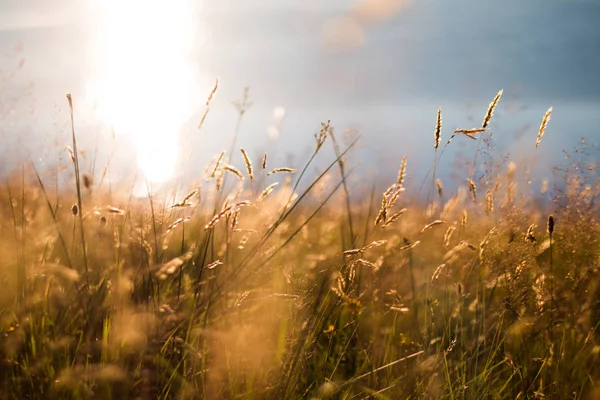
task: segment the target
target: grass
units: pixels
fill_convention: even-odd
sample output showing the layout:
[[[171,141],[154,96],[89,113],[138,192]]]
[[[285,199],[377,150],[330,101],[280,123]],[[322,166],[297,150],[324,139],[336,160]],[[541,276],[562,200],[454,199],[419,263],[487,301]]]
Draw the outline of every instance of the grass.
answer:
[[[315,135],[314,151],[303,166],[267,166],[267,154],[255,160],[233,140],[230,152],[218,154],[190,190],[173,189],[163,201],[148,184],[148,198],[135,198],[130,190],[113,187],[104,179],[96,187],[80,168],[75,129],[77,121],[72,121],[71,184],[49,188],[44,172],[29,163],[8,176],[0,193],[0,398],[65,399],[228,399],[237,398],[260,399],[526,399],[531,398],[590,399],[599,397],[600,311],[598,197],[600,186],[593,184],[595,161],[590,144],[572,153],[579,158],[555,170],[566,182],[541,195],[529,184],[529,172],[493,158],[489,126],[502,91],[487,108],[482,127],[457,129],[438,153],[443,134],[440,108],[435,126],[433,172],[425,204],[405,187],[411,156],[403,158],[397,178],[382,195],[361,196],[350,181],[354,142],[341,140],[327,121]],[[445,199],[436,171],[450,140],[478,140],[474,162],[463,171],[465,187]],[[314,175],[314,163],[329,144],[335,156]],[[237,137],[249,104],[247,89],[238,107]],[[550,119],[550,108],[531,144],[532,150],[539,146]],[[477,154],[487,156],[483,169],[477,163]],[[539,206],[540,196],[550,198],[550,206]],[[206,119],[216,84],[200,124]]]

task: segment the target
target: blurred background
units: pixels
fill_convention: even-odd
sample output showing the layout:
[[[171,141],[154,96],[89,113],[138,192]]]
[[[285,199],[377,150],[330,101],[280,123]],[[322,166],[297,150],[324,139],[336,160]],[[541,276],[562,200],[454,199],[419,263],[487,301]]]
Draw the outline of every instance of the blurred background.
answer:
[[[338,134],[363,135],[352,161],[363,174],[375,171],[380,179],[394,179],[404,153],[409,157],[409,174],[419,182],[431,164],[436,110],[442,106],[445,140],[455,128],[479,127],[490,101],[501,88],[505,92],[491,124],[496,150],[516,161],[531,154],[543,113],[552,105],[554,111],[536,162],[536,176],[551,179],[551,167],[564,159],[563,149],[571,149],[584,136],[593,141],[600,139],[600,1],[590,0],[327,0],[223,0],[217,1],[167,0],[0,0],[0,175],[28,159],[47,167],[67,156],[70,130],[66,93],[73,93],[77,133],[88,164],[104,165],[112,155],[112,178],[117,180],[138,170],[157,183],[178,176],[180,164],[187,164],[190,179],[200,174],[212,155],[230,146],[240,111],[231,102],[242,100],[247,86],[249,107],[243,117],[238,142],[256,157],[268,148],[271,160],[296,168],[314,146],[314,136],[323,121],[330,119]],[[444,153],[442,179],[462,183],[464,176],[452,173],[455,165],[471,161],[476,143],[460,139]],[[203,129],[196,129],[217,76],[220,84]]]

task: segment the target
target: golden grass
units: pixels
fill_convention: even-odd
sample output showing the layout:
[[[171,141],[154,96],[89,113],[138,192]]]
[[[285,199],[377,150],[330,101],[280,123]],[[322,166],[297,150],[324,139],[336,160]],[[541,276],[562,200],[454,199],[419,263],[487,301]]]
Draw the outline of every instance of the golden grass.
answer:
[[[364,194],[364,182],[353,180],[347,151],[336,142],[330,122],[326,122],[315,136],[315,153],[300,168],[276,168],[267,174],[266,152],[261,161],[263,172],[257,177],[247,152],[241,147],[248,181],[223,150],[189,188],[176,188],[161,200],[150,193],[144,200],[133,197],[130,188],[108,186],[79,170],[75,140],[67,163],[72,187],[47,187],[46,175],[24,169],[9,177],[0,192],[0,398],[98,399],[193,398],[317,399],[348,398],[589,398],[600,382],[599,286],[600,230],[595,199],[599,189],[584,175],[592,167],[581,162],[565,169],[567,190],[558,185],[541,199],[528,185],[516,185],[522,179],[513,163],[485,161],[468,171],[452,171],[469,177],[454,194],[451,181],[432,180],[429,194],[439,197],[435,201],[421,201],[406,173],[407,157],[403,156],[395,182],[370,196]],[[457,134],[482,141],[501,96],[501,90],[489,107],[481,129],[457,129],[447,143]],[[439,107],[434,134],[435,165],[444,162],[440,151],[442,120]],[[335,157],[323,166],[312,162],[331,143]],[[250,103],[246,90],[237,112],[245,115]],[[228,173],[240,178],[231,184],[224,181]],[[478,203],[476,181],[486,200]],[[536,229],[546,221],[546,233]]]

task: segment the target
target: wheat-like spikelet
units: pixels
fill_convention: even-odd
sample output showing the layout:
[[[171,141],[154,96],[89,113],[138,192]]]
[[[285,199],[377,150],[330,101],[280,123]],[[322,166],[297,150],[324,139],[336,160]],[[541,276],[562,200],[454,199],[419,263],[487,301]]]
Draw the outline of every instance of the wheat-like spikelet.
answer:
[[[384,224],[387,218],[387,197],[385,193],[382,197],[381,205],[380,210],[376,218],[375,222],[375,226],[377,226],[381,221],[382,223],[383,220]]]
[[[406,171],[407,159],[406,155],[405,155],[402,160],[401,166],[399,171],[398,174],[397,184],[400,188],[401,187],[405,184],[404,183],[406,176]]]
[[[207,269],[213,269],[220,265],[224,265],[222,264],[224,263],[219,260],[217,260],[211,263],[206,266]]]
[[[446,265],[447,264],[443,263],[436,268],[432,276],[431,280],[432,282],[438,279]]]
[[[453,133],[446,143],[446,145],[450,144],[450,143],[454,138],[457,134],[461,134],[473,140],[477,140],[476,135],[480,133],[484,132],[488,129],[486,128],[477,128],[467,129],[457,128]]]
[[[550,107],[546,112],[542,120],[537,137],[536,144],[536,148],[538,147],[545,132],[547,125],[551,118],[551,114],[554,108]]]
[[[270,175],[278,173],[295,173],[296,171],[296,169],[283,167],[285,168],[276,168],[267,174]]]
[[[534,233],[535,229],[538,226],[534,224],[531,224],[528,228],[528,229],[525,236],[525,241],[528,241],[534,243],[537,241]]]
[[[386,208],[385,208],[382,203],[382,206],[375,220],[375,226],[376,226],[381,222],[382,222],[383,220],[384,224],[387,218],[387,212]]]
[[[223,170],[230,172],[237,176],[240,180],[244,180],[244,176],[242,174],[238,169],[231,165],[227,165],[223,167]]]
[[[233,214],[231,220],[231,228],[232,232],[236,230],[236,229],[239,224],[239,220],[240,210],[241,209],[237,208],[233,211]]]
[[[316,134],[314,135],[316,142],[317,148],[316,146],[317,151],[321,148],[325,141],[331,129],[330,121],[329,120],[325,123],[321,123],[321,127],[320,131],[318,135]]]
[[[372,262],[361,258],[361,259],[356,260],[356,263],[360,263],[360,264],[373,268],[376,272],[379,268],[376,264]]]
[[[347,257],[350,257],[358,255],[362,255],[363,252],[364,254],[364,248],[356,248],[354,249],[350,249],[343,252],[343,255]]]
[[[274,189],[279,183],[277,182],[268,186],[262,191],[257,200],[258,202],[262,202]]]
[[[207,98],[205,110],[201,119],[198,125],[198,129],[201,129],[203,125],[210,110],[210,105],[218,89],[219,85],[219,81],[218,76],[215,81],[215,84],[208,98]]]
[[[405,188],[401,187],[400,187],[390,196],[387,206],[388,210],[392,208],[395,204],[399,197],[401,193],[405,191]]]
[[[194,205],[194,204],[189,202],[189,200],[199,192],[196,188],[195,190],[191,191],[183,200],[182,202],[173,204],[170,208],[176,208],[189,207]]]
[[[384,228],[390,225],[396,221],[399,217],[403,215],[407,210],[408,209],[404,208],[399,211],[395,213],[391,216],[385,222],[382,226],[382,228]]]
[[[445,233],[444,238],[444,247],[448,247],[450,243],[451,238],[456,229],[456,225],[454,224],[450,226],[449,226]]]
[[[491,190],[488,190],[486,193],[486,214],[488,214],[488,215],[494,211],[494,203],[493,194]]]
[[[442,121],[441,107],[439,107],[437,111],[436,125],[434,133],[434,148],[436,149],[438,148],[441,141],[441,137]]]
[[[473,140],[477,139],[475,135],[486,131],[488,129],[486,128],[475,128],[469,129],[457,128],[450,137],[446,143],[446,145],[450,144],[452,140],[456,137],[457,134],[461,134]]]
[[[174,229],[182,223],[184,223],[190,220],[191,218],[189,217],[185,217],[187,218],[179,218],[166,228],[165,234],[167,234],[168,233]]]
[[[370,249],[381,246],[387,243],[387,240],[377,240],[379,241],[374,241],[367,245],[361,248],[357,249],[352,249],[344,251],[343,254],[345,256],[350,256],[357,255],[361,254]]]
[[[443,196],[443,186],[441,180],[439,178],[436,180],[436,184],[438,195],[441,199]]]
[[[383,196],[387,198],[396,190],[396,184],[393,184],[389,186],[384,193]]]
[[[435,226],[438,225],[443,224],[448,222],[441,220],[436,220],[426,225],[421,231],[421,233],[423,233]]]
[[[420,241],[416,241],[413,243],[411,243],[407,240],[405,240],[405,245],[399,248],[400,251],[408,250],[413,248],[420,244]]]
[[[209,106],[213,99],[219,87],[219,79],[217,76],[215,79],[215,84],[208,98],[207,97],[206,105]]]
[[[456,134],[460,134],[464,135],[473,140],[477,140],[476,139],[475,135],[485,132],[488,128],[470,128],[472,129],[457,128],[454,132],[452,136],[453,138]]]
[[[473,202],[476,203],[477,201],[477,188],[475,183],[474,182],[471,178],[468,178],[469,189],[471,193]]]
[[[265,152],[262,159],[262,169],[265,170],[267,166],[267,153]]]
[[[377,247],[379,247],[386,244],[387,242],[387,240],[376,240],[378,241],[374,241],[367,245],[362,248],[363,252],[364,251]]]
[[[482,128],[487,128],[490,122],[493,115],[495,109],[503,93],[503,90],[500,90],[497,94],[493,100],[489,105],[487,112],[483,120],[482,124]]]
[[[214,168],[212,172],[210,177],[211,179],[215,177],[217,173],[220,169],[220,165],[225,155],[225,150],[223,150],[220,154],[217,160]]]
[[[205,226],[205,230],[208,230],[212,228],[224,217],[228,214],[232,212],[236,212],[240,207],[245,206],[249,206],[252,204],[247,200],[245,200],[240,202],[230,205],[229,206],[227,200],[223,205],[222,211],[214,216]]]
[[[246,167],[248,175],[251,181],[253,181],[254,176],[253,175],[253,169],[250,158],[244,148],[240,147],[240,150],[242,154]]]
[[[493,227],[488,233],[484,239],[480,242],[479,249],[480,247],[479,256],[480,262],[484,263],[483,262],[483,258],[484,252],[489,243],[491,236],[497,232],[497,228]]]
[[[358,255],[362,253],[363,251],[363,249],[361,248],[357,249],[352,249],[344,251],[343,254],[345,256],[349,256]]]
[[[463,209],[461,216],[461,226],[464,228],[466,228],[468,221],[468,214],[466,209]]]

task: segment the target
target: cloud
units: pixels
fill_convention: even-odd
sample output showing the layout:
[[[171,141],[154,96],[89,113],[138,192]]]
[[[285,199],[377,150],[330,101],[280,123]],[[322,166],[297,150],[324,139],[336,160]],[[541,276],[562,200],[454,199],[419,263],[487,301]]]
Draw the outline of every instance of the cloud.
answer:
[[[366,25],[374,25],[384,22],[392,18],[410,4],[412,0],[362,0],[357,4],[346,12],[344,16],[330,20],[324,25],[322,34],[323,40],[326,47],[331,50],[344,51],[357,49],[365,45],[366,41]]]
[[[359,21],[363,23],[379,23],[390,19],[411,3],[411,0],[364,0],[360,2],[350,10],[350,15],[354,16]]]

